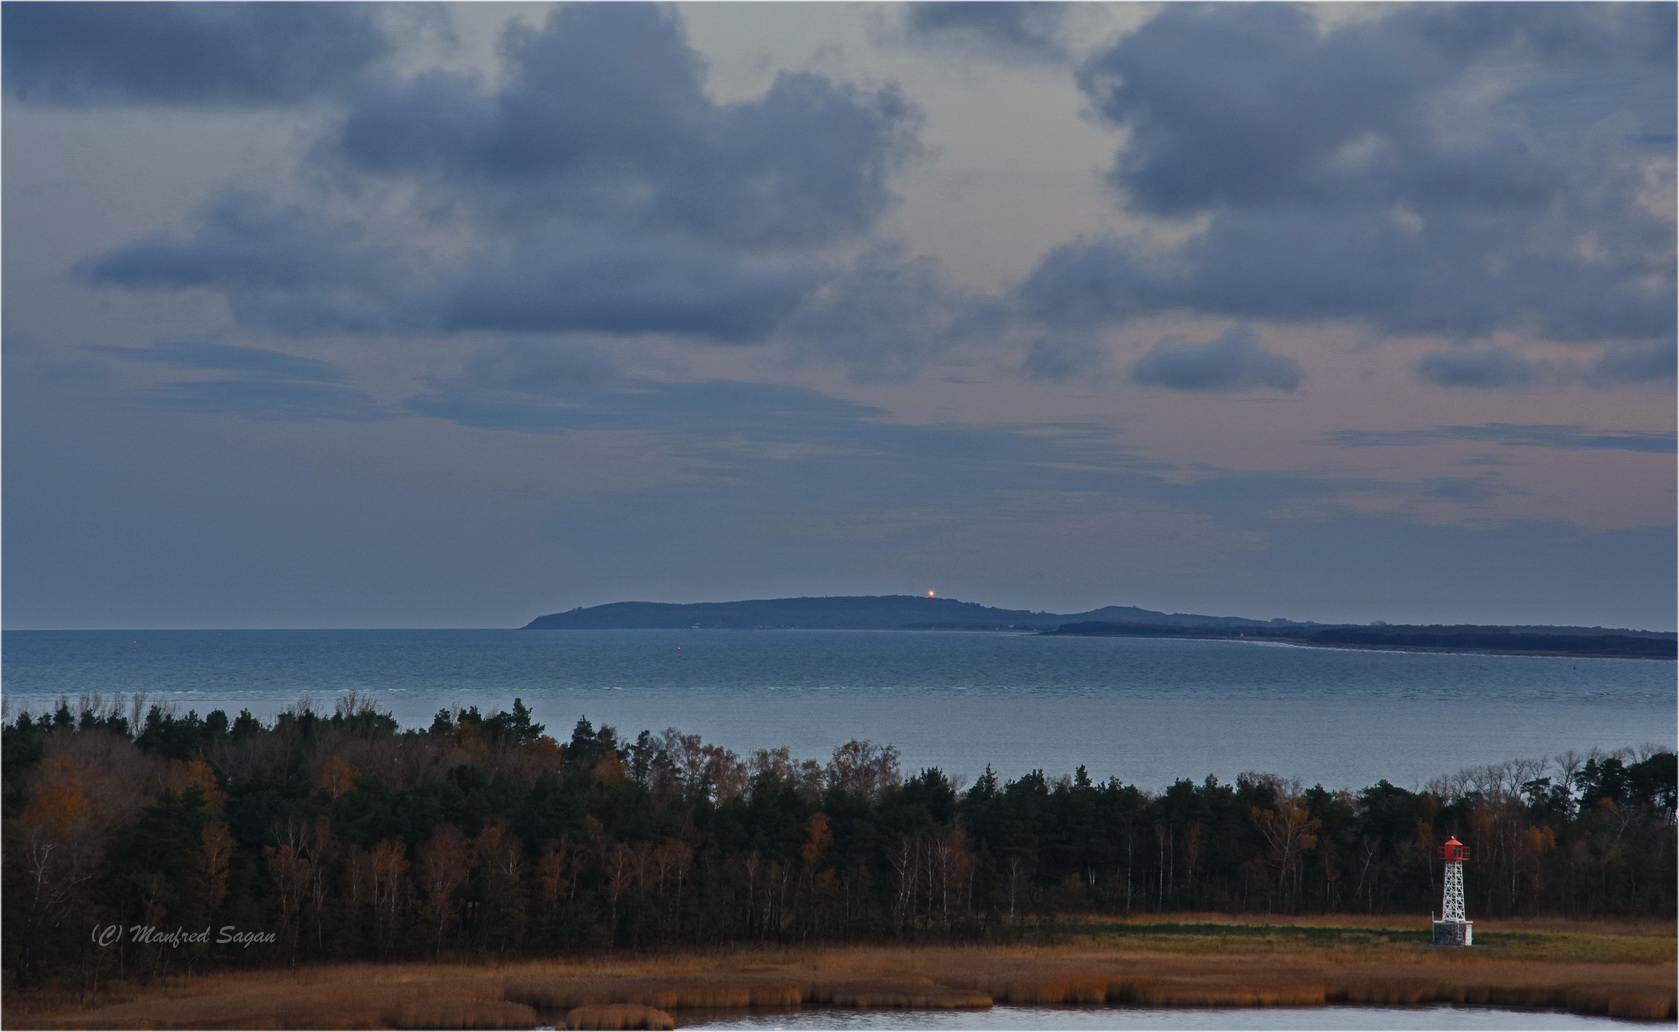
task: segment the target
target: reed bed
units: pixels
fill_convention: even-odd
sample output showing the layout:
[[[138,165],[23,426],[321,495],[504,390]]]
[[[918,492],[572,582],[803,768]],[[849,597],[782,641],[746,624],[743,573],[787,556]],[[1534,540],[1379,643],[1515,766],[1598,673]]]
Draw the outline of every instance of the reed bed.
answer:
[[[384,1016],[379,1011],[364,1008],[323,1010],[299,1009],[280,1013],[274,1023],[260,1019],[244,1027],[256,1029],[309,1030],[358,1030],[381,1029],[391,1027],[383,1020]]]
[[[570,1010],[582,1007],[597,1007],[623,1004],[665,1011],[676,1009],[743,1009],[755,1006],[796,1005],[802,1000],[798,986],[778,981],[739,980],[707,974],[691,975],[675,974],[661,978],[601,976],[555,980],[526,979],[510,982],[505,988],[506,998],[549,1010]]]
[[[674,1030],[676,1026],[671,1015],[660,1009],[634,1004],[582,1005],[572,1009],[566,1015],[565,1027],[569,1030],[604,1030],[610,1032],[621,1030]]]
[[[1595,965],[1606,975],[1640,974],[1645,981],[1570,982],[1585,970],[1579,966],[1517,962],[1491,955],[1413,951],[1353,962],[1335,953],[1248,956],[1237,973],[1228,959],[1204,955],[1088,954],[1073,956],[1050,950],[852,950],[821,952],[821,965],[788,965],[743,971],[577,978],[508,985],[506,997],[557,1010],[585,1004],[628,1003],[668,1010],[825,1006],[848,1009],[981,1008],[997,1004],[1024,1006],[1299,1007],[1338,1004],[1422,1005],[1443,1003],[1541,1009],[1663,1020],[1677,1013],[1669,965]]]
[[[640,1006],[659,1010],[781,1008],[815,1005],[854,1009],[955,1009],[991,1007],[993,1001],[984,993],[938,984],[926,977],[866,978],[814,978],[746,973],[672,974],[658,978],[597,978],[550,981],[526,979],[509,983],[505,989],[507,998],[552,1011],[618,1004]]]
[[[1581,1014],[1602,1014],[1615,1018],[1645,1021],[1671,1021],[1677,1016],[1672,994],[1653,991],[1648,986],[1632,985],[1599,985],[1574,985],[1563,987],[1566,1009]]]
[[[1509,1008],[1558,1010],[1636,1020],[1655,1021],[1673,1020],[1676,1016],[1675,991],[1641,983],[1509,984],[1452,984],[1426,981],[1400,980],[1385,982],[1350,983],[1331,988],[1327,1002],[1391,1005],[1439,1004],[1480,1005]]]
[[[7,999],[6,1027],[127,1028],[515,1027],[491,1018],[531,1009],[561,1025],[579,1008],[630,1007],[659,1013],[632,1020],[624,1010],[580,1019],[595,1027],[640,1027],[606,1022],[654,1020],[684,1011],[821,1006],[851,1009],[984,1007],[996,1004],[1069,1006],[1258,1007],[1352,1004],[1451,1004],[1553,1009],[1648,1021],[1672,1021],[1677,1013],[1672,952],[1574,953],[1562,949],[1538,956],[1516,949],[1436,950],[1399,941],[1351,950],[1332,941],[1252,949],[1249,936],[1233,935],[1223,949],[1177,949],[1170,937],[1135,933],[1116,942],[1091,938],[1041,946],[845,947],[522,961],[509,964],[324,965],[289,971],[230,972],[143,986],[117,986],[124,998],[105,1006],[26,1010]],[[420,1009],[468,1003],[481,1018],[420,1017]],[[1577,937],[1588,944],[1600,929]]]
[[[476,1000],[442,1000],[404,1006],[384,1016],[384,1024],[393,1029],[410,1030],[452,1029],[456,1030],[505,1029],[534,1029],[537,1016],[535,1010],[527,1005],[506,1001]],[[643,1027],[626,1025],[615,1028]]]
[[[985,993],[942,985],[925,978],[843,980],[813,984],[807,990],[802,1003],[848,1009],[870,1010],[883,1009],[933,1009],[937,1010],[984,1009],[993,1006],[993,999]]]
[[[1177,956],[1144,955],[1067,957],[1050,954],[968,959],[958,967],[933,958],[919,969],[941,982],[987,992],[999,1004],[1030,1005],[1116,1004],[1156,1007],[1300,1007],[1344,1003],[1398,1005],[1451,1004],[1558,1010],[1652,1020],[1671,1020],[1677,1013],[1672,964],[1567,965],[1514,962],[1494,956],[1456,952],[1391,956],[1385,959],[1352,961],[1332,954],[1246,957],[1238,972],[1229,961],[1196,954]],[[1572,981],[1589,972],[1602,974],[1601,981]]]
[[[1322,1006],[1328,1001],[1325,986],[1312,984],[1258,985],[1228,980],[1143,981],[1117,984],[1111,988],[1109,1000],[1114,1003],[1161,1008],[1192,1008],[1209,1007],[1228,1008],[1299,1007]]]

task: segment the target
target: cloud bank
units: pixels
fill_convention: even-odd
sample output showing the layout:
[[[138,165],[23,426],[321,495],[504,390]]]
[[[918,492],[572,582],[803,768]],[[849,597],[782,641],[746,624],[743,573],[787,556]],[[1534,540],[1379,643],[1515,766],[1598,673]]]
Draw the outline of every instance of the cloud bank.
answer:
[[[1239,327],[1205,343],[1188,343],[1164,339],[1131,367],[1131,377],[1139,383],[1191,392],[1226,392],[1266,388],[1279,391],[1292,391],[1298,387],[1301,377],[1298,363],[1290,358],[1269,352],[1260,346],[1254,331]]]
[[[5,86],[22,100],[58,105],[149,104],[213,107],[260,107],[290,105],[342,93],[391,49],[377,5],[348,3],[92,3],[7,5],[0,13]]]
[[[1251,320],[1359,320],[1387,332],[1475,336],[1506,328],[1564,340],[1667,338],[1673,331],[1675,303],[1671,221],[1650,208],[1646,179],[1672,160],[1674,9],[1666,5],[1423,5],[1323,29],[1308,9],[1286,5],[1173,5],[1080,69],[1080,85],[1099,115],[1127,135],[1108,177],[1117,200],[1135,214],[1166,219],[1202,218],[1206,228],[1165,253],[1123,236],[1096,236],[1053,249],[1022,287],[1029,315],[1049,325],[1088,328],[1175,309]]]

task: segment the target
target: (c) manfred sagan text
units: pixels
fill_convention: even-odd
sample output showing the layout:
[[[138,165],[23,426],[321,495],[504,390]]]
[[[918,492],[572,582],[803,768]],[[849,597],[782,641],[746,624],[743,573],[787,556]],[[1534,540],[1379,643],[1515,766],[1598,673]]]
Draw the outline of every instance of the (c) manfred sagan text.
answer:
[[[234,945],[247,948],[253,945],[276,943],[278,933],[241,931],[231,924],[214,930],[208,926],[200,930],[188,930],[183,927],[163,929],[148,925],[125,926],[112,924],[95,926],[92,932],[92,941],[98,946],[109,946],[128,941],[136,944],[166,946],[174,948],[189,945]]]

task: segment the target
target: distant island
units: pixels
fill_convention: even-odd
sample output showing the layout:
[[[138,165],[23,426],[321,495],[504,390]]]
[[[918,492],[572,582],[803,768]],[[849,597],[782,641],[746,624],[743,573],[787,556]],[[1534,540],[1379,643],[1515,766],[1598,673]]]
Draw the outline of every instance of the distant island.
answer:
[[[1322,647],[1469,651],[1598,657],[1675,659],[1677,645],[1674,633],[1618,628],[1559,626],[1333,624],[1160,612],[1129,606],[1111,606],[1076,614],[1004,609],[947,598],[895,595],[784,598],[705,603],[620,602],[543,615],[526,624],[526,630],[629,629],[765,629],[1006,631],[1073,636],[1243,638]]]

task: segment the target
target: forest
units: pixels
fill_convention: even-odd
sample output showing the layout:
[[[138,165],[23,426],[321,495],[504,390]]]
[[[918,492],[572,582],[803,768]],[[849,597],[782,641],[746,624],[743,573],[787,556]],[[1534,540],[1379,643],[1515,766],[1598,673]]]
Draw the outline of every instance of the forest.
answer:
[[[323,714],[303,702],[266,723],[247,712],[179,715],[137,699],[62,701],[53,714],[21,715],[3,727],[3,970],[9,985],[81,984],[224,968],[359,959],[456,959],[714,947],[750,943],[1001,941],[1053,934],[1087,915],[1219,911],[1280,914],[1433,912],[1441,886],[1437,846],[1453,834],[1473,849],[1467,879],[1469,917],[1671,915],[1675,912],[1675,753],[1652,748],[1507,762],[1461,770],[1413,791],[1382,781],[1360,790],[1307,787],[1266,774],[1178,781],[1159,790],[1037,770],[1011,780],[988,771],[967,786],[932,768],[905,775],[892,747],[851,741],[820,762],[769,747],[744,757],[674,729],[629,737],[581,718],[566,736],[552,735],[518,699],[509,712],[442,711],[427,729],[409,729],[352,694]]]

